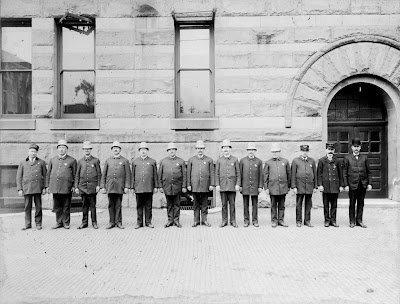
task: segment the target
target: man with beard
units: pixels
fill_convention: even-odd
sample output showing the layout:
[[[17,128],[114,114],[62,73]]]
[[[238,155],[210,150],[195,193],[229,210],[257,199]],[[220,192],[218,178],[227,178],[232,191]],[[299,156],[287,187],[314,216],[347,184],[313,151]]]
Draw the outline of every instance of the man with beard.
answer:
[[[350,226],[352,229],[356,225],[366,229],[368,227],[362,222],[365,193],[372,189],[371,180],[372,182],[371,172],[367,156],[360,154],[361,146],[361,142],[359,138],[354,138],[352,141],[352,154],[345,156],[343,166],[343,175],[345,190],[349,192],[349,210]],[[356,211],[356,204],[357,206],[357,214]]]
[[[342,179],[342,173],[341,166],[338,159],[334,156],[335,148],[334,143],[326,143],[326,156],[319,159],[317,170],[317,182],[319,190],[322,192],[324,211],[324,220],[325,218],[324,226],[327,227],[331,226],[336,227],[340,226],[336,223],[337,203],[339,193],[343,190]]]
[[[208,208],[208,199],[209,191],[213,191],[215,176],[215,170],[213,160],[209,157],[204,155],[205,146],[203,140],[196,141],[196,151],[197,155],[192,157],[188,160],[187,171],[187,187],[188,191],[192,191],[194,198],[194,222],[192,227],[197,227],[200,223],[208,227],[212,226],[207,222]],[[200,208],[201,210],[201,222],[200,219]]]
[[[34,199],[35,207],[35,222],[37,230],[42,230],[42,194],[46,194],[45,185],[45,180],[47,171],[45,161],[37,157],[37,153],[39,149],[39,146],[35,144],[30,144],[28,151],[28,156],[25,160],[21,162],[18,168],[16,181],[17,181],[18,196],[24,196],[25,206],[25,225],[22,230],[30,229],[32,227],[31,223],[32,215],[32,202]]]

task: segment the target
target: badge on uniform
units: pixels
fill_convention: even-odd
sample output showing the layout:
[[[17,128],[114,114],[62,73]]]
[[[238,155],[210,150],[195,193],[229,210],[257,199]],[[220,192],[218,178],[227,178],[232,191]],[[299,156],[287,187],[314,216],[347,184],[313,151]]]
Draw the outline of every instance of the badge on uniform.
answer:
[[[122,162],[118,163],[121,165],[122,165]]]
[[[283,166],[286,166],[284,165],[286,164],[282,163]]]
[[[150,165],[150,163],[147,163],[147,165]]]
[[[179,166],[179,163],[175,164],[178,166]]]
[[[93,163],[91,166],[92,167],[94,167]]]
[[[310,164],[310,167],[312,167],[312,164]]]
[[[235,164],[231,163],[232,166]]]
[[[253,165],[256,167],[257,167],[257,164]]]
[[[206,164],[206,162],[203,163]]]
[[[69,164],[65,163],[63,164],[66,166]]]

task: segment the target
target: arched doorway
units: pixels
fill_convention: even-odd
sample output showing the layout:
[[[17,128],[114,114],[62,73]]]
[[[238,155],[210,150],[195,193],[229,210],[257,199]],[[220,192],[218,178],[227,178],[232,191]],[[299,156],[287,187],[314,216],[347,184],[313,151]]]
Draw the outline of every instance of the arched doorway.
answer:
[[[367,198],[384,198],[388,197],[388,157],[387,134],[387,114],[385,102],[389,97],[386,92],[377,86],[368,83],[361,82],[350,84],[344,87],[334,95],[329,106],[327,114],[328,126],[328,141],[336,143],[338,157],[341,159],[346,155],[351,152],[351,139],[358,136],[362,142],[361,153],[368,156],[372,173],[372,182],[373,190],[367,193]],[[346,194],[342,193],[341,196],[346,198]]]

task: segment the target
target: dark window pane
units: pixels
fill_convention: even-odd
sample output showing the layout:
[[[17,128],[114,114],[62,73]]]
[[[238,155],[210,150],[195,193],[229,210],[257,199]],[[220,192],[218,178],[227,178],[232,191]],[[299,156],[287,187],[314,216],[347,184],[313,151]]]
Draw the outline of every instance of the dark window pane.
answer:
[[[331,142],[336,142],[337,140],[337,132],[328,132],[328,141]]]
[[[359,120],[359,114],[360,112],[358,108],[356,109],[349,109],[348,112],[348,118],[352,120]]]
[[[329,109],[327,115],[328,120],[331,121],[335,121],[336,119],[336,114],[335,110],[333,110]]]
[[[86,69],[94,69],[94,32],[92,32],[88,35],[81,34],[77,32],[63,27],[62,30],[62,69],[77,69],[81,70]]]
[[[348,142],[349,138],[348,132],[339,132],[339,141],[344,141]]]
[[[380,143],[372,143],[370,144],[371,148],[371,152],[380,152]]]
[[[347,120],[347,109],[343,110],[336,110],[336,120]]]
[[[348,103],[349,110],[350,108],[353,109],[358,109],[359,107],[359,100],[350,99]]]
[[[2,114],[31,114],[32,112],[31,106],[32,86],[31,72],[2,72],[2,91],[3,105]]]
[[[17,171],[18,167],[16,166],[0,166],[0,197],[17,197],[18,195],[16,180]]]
[[[180,68],[209,68],[209,64],[210,30],[208,29],[186,29],[184,30],[180,30]]]
[[[336,103],[336,109],[347,109],[347,100],[337,100]]]
[[[369,136],[368,138],[369,131],[360,131],[359,133],[359,137],[361,141],[369,141]]]
[[[363,109],[361,110],[360,108],[360,119],[371,119],[371,110],[367,109]]]
[[[341,143],[340,146],[340,153],[347,153],[349,152],[348,145],[347,143]]]
[[[197,113],[210,113],[210,71],[182,71],[180,74],[180,113],[190,114]]]
[[[371,141],[380,141],[380,132],[378,131],[372,131],[370,132],[371,136]]]
[[[336,98],[333,98],[330,104],[329,109],[330,110],[334,110],[336,107]]]
[[[2,27],[1,51],[1,61],[1,69],[6,70],[17,70],[26,69],[30,70],[32,68],[31,63],[32,46],[31,35],[31,27]]]
[[[62,79],[63,85],[62,89],[63,105],[65,114],[82,113],[94,113],[94,85],[95,81],[94,76],[94,72],[64,72]]]
[[[383,119],[382,110],[383,109],[372,109],[371,116],[372,119]]]
[[[364,152],[369,152],[369,143],[367,142],[362,142],[361,145],[361,150],[359,151]]]

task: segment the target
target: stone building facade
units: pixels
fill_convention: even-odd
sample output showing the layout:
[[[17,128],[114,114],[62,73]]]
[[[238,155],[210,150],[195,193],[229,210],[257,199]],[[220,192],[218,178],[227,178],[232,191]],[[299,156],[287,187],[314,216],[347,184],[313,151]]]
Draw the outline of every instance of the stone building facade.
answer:
[[[206,154],[215,159],[220,155],[220,142],[227,137],[233,144],[232,154],[240,158],[246,155],[247,142],[254,141],[258,148],[257,155],[264,161],[271,157],[270,147],[273,142],[280,142],[283,156],[290,160],[299,155],[299,144],[310,144],[310,157],[318,159],[324,154],[326,141],[335,141],[341,156],[347,153],[352,136],[362,137],[364,151],[372,159],[374,191],[368,196],[400,201],[400,36],[400,2],[396,0],[288,0],[246,0],[119,0],[115,1],[95,0],[44,0],[40,1],[2,0],[0,6],[2,45],[1,65],[0,169],[1,181],[0,198],[4,206],[17,198],[14,182],[17,164],[26,157],[29,141],[40,145],[39,156],[47,161],[56,153],[56,142],[65,138],[70,144],[68,154],[78,159],[82,157],[81,142],[89,139],[94,146],[93,154],[101,159],[101,164],[111,153],[111,143],[116,139],[123,144],[122,154],[129,159],[138,157],[137,144],[145,140],[150,146],[150,156],[158,161],[166,156],[166,144],[172,140],[178,144],[178,155],[186,160],[195,153],[194,144],[197,139],[206,141]],[[8,29],[25,30],[21,41],[17,41]],[[135,206],[134,195],[124,197],[124,206]],[[25,109],[17,105],[21,93],[24,97]],[[101,207],[106,205],[105,195],[99,197]],[[196,111],[197,102],[202,104],[203,110]],[[51,207],[50,196],[45,203]]]

